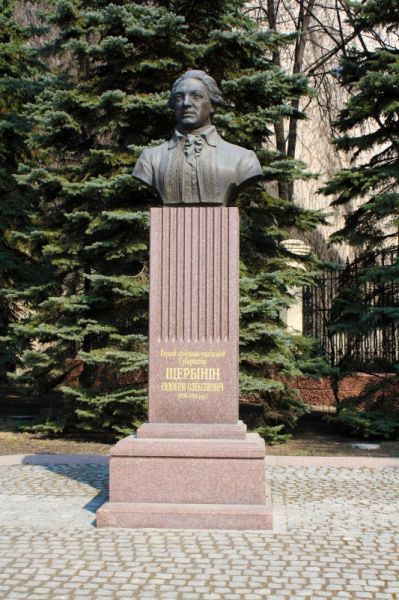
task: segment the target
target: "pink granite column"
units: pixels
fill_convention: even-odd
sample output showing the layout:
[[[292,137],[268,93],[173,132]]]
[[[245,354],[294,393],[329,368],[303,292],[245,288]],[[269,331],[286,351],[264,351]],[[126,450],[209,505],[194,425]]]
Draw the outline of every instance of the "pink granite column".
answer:
[[[176,437],[209,436],[245,437],[245,429],[238,421],[238,347],[239,325],[239,217],[237,208],[174,208],[166,207],[151,209],[150,270],[150,333],[149,376],[149,423],[138,430],[138,437],[162,437],[171,435]],[[193,424],[174,428],[173,424]]]

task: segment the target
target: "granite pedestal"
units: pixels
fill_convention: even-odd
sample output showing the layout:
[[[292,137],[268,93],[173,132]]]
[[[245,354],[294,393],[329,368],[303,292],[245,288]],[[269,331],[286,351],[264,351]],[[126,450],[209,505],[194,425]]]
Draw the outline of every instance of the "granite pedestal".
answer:
[[[272,516],[265,478],[265,444],[257,434],[247,434],[245,425],[238,420],[239,266],[239,217],[237,208],[214,207],[164,208],[151,209],[150,271],[149,422],[138,428],[137,437],[130,436],[120,441],[111,449],[109,502],[97,512],[97,527],[217,528],[226,529],[268,529],[272,527]]]

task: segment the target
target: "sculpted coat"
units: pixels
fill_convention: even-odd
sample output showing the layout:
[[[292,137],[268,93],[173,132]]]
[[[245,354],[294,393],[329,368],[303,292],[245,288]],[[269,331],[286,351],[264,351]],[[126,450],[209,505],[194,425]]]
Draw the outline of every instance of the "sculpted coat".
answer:
[[[233,200],[244,184],[248,185],[252,181],[259,179],[262,175],[261,167],[254,152],[227,142],[220,137],[215,128],[211,127],[200,135],[202,142],[202,147],[197,157],[190,161],[190,157],[185,154],[184,149],[186,138],[177,131],[169,141],[155,147],[144,150],[137,163],[133,172],[136,177],[150,186],[157,190],[162,200],[165,205],[194,204],[226,205]]]

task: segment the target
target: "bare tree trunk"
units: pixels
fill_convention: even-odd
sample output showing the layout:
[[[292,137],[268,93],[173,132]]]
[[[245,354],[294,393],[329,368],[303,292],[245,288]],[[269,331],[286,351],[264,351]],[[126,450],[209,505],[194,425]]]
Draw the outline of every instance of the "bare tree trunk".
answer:
[[[296,43],[295,49],[293,69],[293,74],[297,74],[303,71],[303,61],[308,32],[315,0],[309,0],[306,5],[306,0],[300,0],[300,7],[298,17],[297,29],[301,34]],[[289,126],[287,152],[287,156],[291,158],[295,158],[296,153],[298,118],[292,115],[289,122]],[[293,183],[290,183],[288,187],[288,198],[292,201],[294,189]],[[299,108],[299,98],[292,101],[291,105],[296,112]]]
[[[276,142],[276,149],[285,157],[287,152],[283,117],[277,117],[274,123],[274,127]],[[267,0],[267,17],[270,29],[277,32],[276,23],[275,0]],[[288,199],[289,195],[289,189],[288,182],[279,179],[278,186],[279,196],[284,199]],[[281,59],[279,50],[275,50],[272,55],[273,61],[276,65],[281,66]]]

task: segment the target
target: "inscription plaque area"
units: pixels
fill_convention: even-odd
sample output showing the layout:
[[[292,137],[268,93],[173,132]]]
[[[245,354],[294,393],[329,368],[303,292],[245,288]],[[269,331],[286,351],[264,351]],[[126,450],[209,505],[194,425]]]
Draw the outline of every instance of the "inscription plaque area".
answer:
[[[150,238],[149,408],[149,421],[137,429],[137,437],[130,436],[119,442],[111,449],[110,472],[110,502],[102,506],[97,513],[97,526],[250,529],[271,529],[272,516],[265,478],[265,444],[257,434],[247,434],[245,425],[238,418],[239,268],[239,217],[237,207],[191,207],[167,207],[151,209]]]

